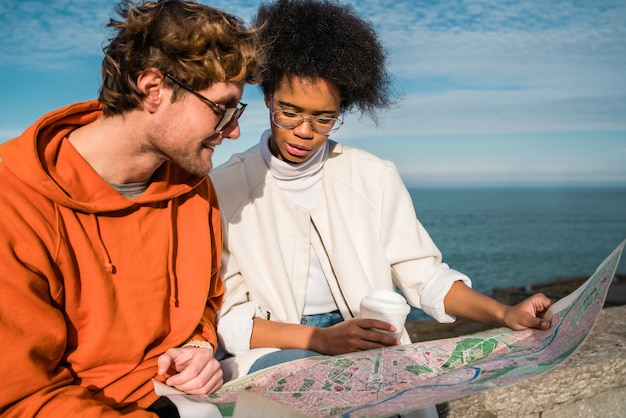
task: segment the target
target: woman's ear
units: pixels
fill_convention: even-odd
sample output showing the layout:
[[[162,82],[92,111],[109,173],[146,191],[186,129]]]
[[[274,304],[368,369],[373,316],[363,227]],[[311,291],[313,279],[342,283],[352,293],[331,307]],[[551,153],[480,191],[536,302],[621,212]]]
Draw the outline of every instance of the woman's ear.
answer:
[[[266,107],[269,109],[271,109],[271,104],[270,106],[271,101],[271,97],[267,95],[264,95],[264,99]]]
[[[137,79],[137,86],[142,95],[142,102],[145,110],[152,112],[156,110],[163,100],[163,86],[164,76],[161,71],[151,68],[140,73]]]

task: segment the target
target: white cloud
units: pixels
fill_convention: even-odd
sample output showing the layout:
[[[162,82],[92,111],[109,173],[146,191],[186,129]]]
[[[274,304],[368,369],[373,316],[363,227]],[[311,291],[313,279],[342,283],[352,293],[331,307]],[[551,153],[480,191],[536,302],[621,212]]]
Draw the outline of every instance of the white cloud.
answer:
[[[359,137],[382,133],[393,136],[465,134],[483,134],[583,130],[626,130],[626,95],[578,96],[562,91],[537,91],[533,90],[505,91],[456,90],[443,93],[425,96],[414,95],[405,97],[396,107],[381,114],[379,126],[375,127],[371,121],[361,119],[356,115],[347,115],[345,127],[340,133],[345,138]]]
[[[606,2],[587,2],[581,5],[567,1],[549,2],[525,1],[483,1],[461,2],[452,1],[383,3],[377,8],[370,1],[356,3],[372,20],[380,31],[382,40],[391,52],[390,58],[395,75],[402,80],[415,82],[424,77],[444,78],[453,85],[474,86],[478,88],[505,87],[535,88],[545,86],[582,90],[611,91],[617,81],[625,82],[626,51],[626,4],[618,0]]]
[[[43,72],[47,69],[72,68],[73,63],[86,57],[102,57],[102,48],[106,43],[109,30],[106,26],[111,17],[118,18],[114,10],[119,1],[109,0],[56,0],[52,1],[40,0],[3,0],[0,4],[0,37],[3,41],[0,50],[0,66],[23,67],[39,67]],[[232,13],[247,21],[253,15],[256,5],[250,1],[237,2],[222,0],[203,2]]]
[[[488,178],[496,171],[501,178],[515,178],[526,170],[528,177],[541,175],[555,179],[557,175],[544,168],[549,160],[563,177],[624,178],[624,172],[614,160],[626,152],[626,27],[626,4],[623,0],[579,1],[497,0],[439,1],[417,0],[346,0],[372,21],[388,51],[395,86],[405,94],[397,106],[381,114],[379,127],[357,115],[348,115],[336,138],[349,144],[361,146],[398,163],[404,174],[418,173],[421,179],[428,171],[436,178]],[[0,140],[14,136],[26,127],[15,125],[37,119],[41,107],[47,106],[45,91],[53,91],[56,101],[73,100],[62,91],[77,93],[68,88],[53,89],[49,84],[59,74],[76,74],[76,64],[87,58],[83,71],[93,67],[93,85],[88,96],[97,90],[99,67],[108,19],[113,15],[116,0],[58,0],[50,3],[40,0],[5,0],[0,3],[0,69],[5,75],[0,81],[0,92],[16,85],[24,86],[15,97],[0,97],[0,105],[4,110]],[[242,120],[242,137],[236,141],[225,141],[214,156],[217,164],[226,160],[232,152],[241,151],[256,143],[261,132],[267,126],[267,112],[254,87],[247,87],[244,98],[250,104]],[[593,155],[588,164],[528,140],[529,136],[544,137],[563,148],[569,143],[567,138],[548,139],[549,133],[594,132],[599,136],[612,131],[617,133],[612,154],[593,154],[593,146],[571,149],[580,156]],[[250,20],[259,4],[258,0],[203,0],[203,2]],[[20,71],[35,69],[50,71],[51,77],[20,81]],[[598,138],[591,133],[582,139],[594,145]],[[438,157],[425,160],[421,158],[426,149]],[[526,160],[523,164],[510,157],[511,152]]]
[[[73,0],[60,0],[52,2],[37,0],[8,0],[0,4],[0,36],[3,40],[3,45],[0,51],[0,61],[3,65],[18,68],[24,67],[59,68],[70,68],[74,60],[88,56],[97,56],[102,54],[102,44],[105,39],[105,24],[112,13],[114,3],[106,0],[93,0],[87,3]]]
[[[463,134],[587,130],[626,130],[626,43],[626,3],[620,0],[597,2],[480,1],[460,2],[451,0],[402,2],[369,0],[353,1],[357,10],[370,18],[390,52],[391,69],[396,80],[396,87],[404,91],[404,96],[397,107],[384,113],[378,129],[367,121],[349,117],[341,136],[349,139],[382,134],[393,136]]]

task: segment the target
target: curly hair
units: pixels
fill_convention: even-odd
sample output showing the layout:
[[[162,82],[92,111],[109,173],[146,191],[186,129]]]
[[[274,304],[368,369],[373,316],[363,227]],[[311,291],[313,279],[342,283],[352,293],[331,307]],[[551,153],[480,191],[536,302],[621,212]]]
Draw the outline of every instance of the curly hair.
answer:
[[[107,26],[114,29],[114,35],[104,50],[105,55],[102,64],[102,85],[99,92],[99,99],[102,103],[105,116],[118,115],[141,107],[142,92],[138,88],[136,82],[141,72],[153,67],[172,74],[193,88],[200,90],[208,87],[218,81],[254,83],[264,59],[257,43],[257,31],[249,27],[237,17],[191,0],[166,0],[144,1],[138,4],[130,0],[122,0],[116,9],[121,20],[111,19]],[[174,89],[173,100],[186,93],[167,79],[167,84]]]
[[[277,0],[270,4],[262,3],[252,24],[259,28],[261,41],[267,45],[266,56],[267,61],[262,73],[261,89],[266,96],[271,96],[284,78],[300,77],[314,80],[320,78],[330,83],[341,95],[341,111],[348,111],[355,107],[363,113],[369,113],[376,121],[376,111],[391,104],[391,83],[386,68],[386,54],[372,25],[358,15],[352,6],[340,4],[330,0]]]

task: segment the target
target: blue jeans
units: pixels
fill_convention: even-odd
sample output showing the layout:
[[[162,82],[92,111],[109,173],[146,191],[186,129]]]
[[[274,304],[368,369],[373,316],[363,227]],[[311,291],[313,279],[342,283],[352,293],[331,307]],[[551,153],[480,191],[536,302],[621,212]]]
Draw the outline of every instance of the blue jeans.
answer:
[[[273,352],[265,355],[256,360],[251,367],[248,373],[251,373],[275,365],[303,358],[321,355],[320,353],[309,350],[295,349],[284,349],[279,351]],[[302,317],[300,324],[322,328],[329,327],[343,321],[343,318],[338,310],[332,312],[313,315],[306,315]]]

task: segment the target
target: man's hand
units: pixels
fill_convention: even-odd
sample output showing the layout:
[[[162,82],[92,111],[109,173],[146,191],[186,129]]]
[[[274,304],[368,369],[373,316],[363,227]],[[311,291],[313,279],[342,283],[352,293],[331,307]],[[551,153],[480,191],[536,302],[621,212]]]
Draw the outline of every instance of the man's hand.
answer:
[[[183,347],[169,349],[158,358],[158,375],[164,375],[170,368],[178,372],[165,381],[166,384],[186,393],[196,395],[200,395],[212,393],[219,389],[223,383],[223,374],[219,363],[214,357],[213,350],[201,347]]]
[[[394,345],[400,345],[401,342],[392,337],[377,331],[375,329],[392,332],[397,332],[396,328],[392,325],[386,322],[374,319],[356,318],[341,322],[328,328],[316,328],[313,332],[313,337],[311,341],[312,350],[325,354],[333,355],[367,350],[381,348]]]

